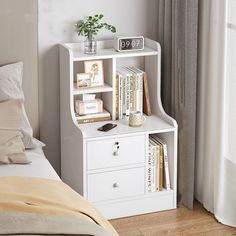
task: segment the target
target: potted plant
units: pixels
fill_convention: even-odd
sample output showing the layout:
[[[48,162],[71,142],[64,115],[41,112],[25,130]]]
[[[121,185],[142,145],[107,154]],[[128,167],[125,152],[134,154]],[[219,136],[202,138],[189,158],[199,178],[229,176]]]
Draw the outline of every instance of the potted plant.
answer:
[[[75,25],[75,29],[78,34],[86,37],[85,44],[85,53],[88,54],[96,54],[97,48],[97,43],[95,39],[94,40],[94,36],[96,36],[100,30],[104,28],[114,33],[116,32],[116,30],[115,26],[108,24],[104,22],[101,22],[104,16],[105,15],[99,14],[97,14],[93,16],[88,16],[85,21],[81,20],[76,23]]]

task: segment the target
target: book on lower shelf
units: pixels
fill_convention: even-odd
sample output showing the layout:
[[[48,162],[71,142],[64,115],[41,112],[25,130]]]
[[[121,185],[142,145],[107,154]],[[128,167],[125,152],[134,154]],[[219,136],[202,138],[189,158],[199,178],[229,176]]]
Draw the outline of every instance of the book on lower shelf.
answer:
[[[170,179],[169,175],[168,156],[167,147],[166,143],[161,140],[157,135],[151,135],[149,138],[148,154],[147,159],[147,172],[146,170],[147,178],[147,191],[150,192],[162,191],[164,187],[166,190],[170,190]]]
[[[147,188],[148,192],[155,192],[157,190],[156,188],[159,181],[159,179],[156,179],[157,175],[156,174],[156,169],[158,168],[158,164],[156,156],[157,155],[157,151],[156,147],[158,146],[153,146],[149,139],[148,157],[147,162]]]
[[[103,112],[91,114],[85,115],[78,115],[77,113],[75,114],[77,122],[78,122],[78,124],[92,123],[93,122],[106,121],[111,120],[111,116],[109,112],[104,109]]]

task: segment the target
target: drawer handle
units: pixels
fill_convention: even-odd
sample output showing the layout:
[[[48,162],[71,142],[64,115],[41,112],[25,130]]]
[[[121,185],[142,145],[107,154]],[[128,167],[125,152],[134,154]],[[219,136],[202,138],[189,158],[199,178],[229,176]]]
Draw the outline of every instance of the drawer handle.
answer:
[[[120,146],[119,148],[119,142],[115,142],[115,151],[113,153],[114,156],[118,156],[119,154],[119,150]]]
[[[114,156],[118,156],[119,155],[119,151],[118,150],[114,152],[113,153]]]
[[[117,182],[113,184],[113,188],[118,188],[120,184]]]

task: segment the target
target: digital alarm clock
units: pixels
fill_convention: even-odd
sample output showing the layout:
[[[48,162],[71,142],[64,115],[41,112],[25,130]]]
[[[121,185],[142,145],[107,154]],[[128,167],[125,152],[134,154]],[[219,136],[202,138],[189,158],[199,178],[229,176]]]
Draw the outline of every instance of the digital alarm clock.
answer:
[[[142,36],[135,36],[137,37],[132,36],[126,37],[127,36],[119,37],[119,36],[115,38],[114,44],[115,50],[117,50],[119,52],[126,51],[130,51],[143,50],[144,48],[144,37]]]

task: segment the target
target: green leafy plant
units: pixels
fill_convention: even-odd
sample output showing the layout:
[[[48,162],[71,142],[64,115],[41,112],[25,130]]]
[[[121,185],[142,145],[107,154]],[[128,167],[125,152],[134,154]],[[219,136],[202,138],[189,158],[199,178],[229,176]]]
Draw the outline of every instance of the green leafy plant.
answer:
[[[79,34],[77,35],[81,35],[91,39],[93,36],[97,35],[100,30],[104,28],[114,33],[116,32],[116,27],[112,25],[102,22],[101,22],[104,16],[105,15],[99,14],[97,14],[93,16],[88,16],[85,21],[81,20],[76,23],[75,26],[75,31]]]

